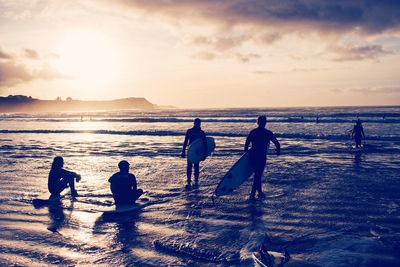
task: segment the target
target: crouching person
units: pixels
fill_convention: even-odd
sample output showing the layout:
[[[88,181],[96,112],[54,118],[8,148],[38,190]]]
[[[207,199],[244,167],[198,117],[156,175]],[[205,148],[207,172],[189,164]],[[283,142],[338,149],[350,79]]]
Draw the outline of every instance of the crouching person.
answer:
[[[109,179],[110,184],[110,188],[112,192],[115,203],[115,205],[129,205],[134,204],[137,199],[143,194],[143,189],[137,189],[137,185],[136,178],[133,174],[129,173],[129,164],[126,160],[121,160],[118,165],[120,171],[112,175]]]
[[[75,179],[77,183],[81,180],[81,176],[79,174],[63,169],[64,164],[64,160],[60,155],[54,158],[48,178],[48,189],[51,195],[51,198],[60,198],[60,193],[65,189],[69,187],[71,195],[73,197],[79,196],[75,188]]]

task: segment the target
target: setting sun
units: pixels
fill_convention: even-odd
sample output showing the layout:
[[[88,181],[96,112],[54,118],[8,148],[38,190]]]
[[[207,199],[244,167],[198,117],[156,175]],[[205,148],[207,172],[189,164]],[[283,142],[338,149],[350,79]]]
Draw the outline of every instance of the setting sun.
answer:
[[[58,69],[64,74],[70,77],[74,85],[83,86],[100,86],[105,85],[116,80],[120,72],[120,63],[119,50],[111,38],[103,33],[95,30],[75,30],[65,33],[61,40],[58,53],[59,53],[59,60]]]

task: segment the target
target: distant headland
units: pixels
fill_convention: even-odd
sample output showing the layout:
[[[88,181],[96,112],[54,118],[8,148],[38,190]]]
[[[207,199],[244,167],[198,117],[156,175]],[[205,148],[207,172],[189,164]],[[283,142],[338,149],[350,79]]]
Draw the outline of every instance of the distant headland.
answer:
[[[59,97],[54,100],[43,100],[32,98],[31,96],[17,95],[10,95],[6,97],[0,97],[0,112],[60,112],[81,111],[110,110],[146,110],[158,108],[158,107],[144,98],[139,98],[133,97],[113,100],[105,101],[90,101],[74,100],[69,97],[63,100]]]

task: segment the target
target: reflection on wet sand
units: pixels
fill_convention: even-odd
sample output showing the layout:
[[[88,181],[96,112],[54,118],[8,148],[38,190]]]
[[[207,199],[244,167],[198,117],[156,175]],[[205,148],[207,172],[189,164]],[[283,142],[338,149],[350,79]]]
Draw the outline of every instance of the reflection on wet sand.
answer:
[[[56,203],[58,204],[51,205],[48,207],[48,211],[49,223],[47,229],[53,232],[56,232],[64,226],[66,222],[66,217],[64,213],[64,210],[61,203]]]
[[[360,168],[362,164],[362,163],[365,159],[365,154],[362,153],[362,151],[356,151],[356,153],[354,155],[354,159],[353,161],[355,168]]]

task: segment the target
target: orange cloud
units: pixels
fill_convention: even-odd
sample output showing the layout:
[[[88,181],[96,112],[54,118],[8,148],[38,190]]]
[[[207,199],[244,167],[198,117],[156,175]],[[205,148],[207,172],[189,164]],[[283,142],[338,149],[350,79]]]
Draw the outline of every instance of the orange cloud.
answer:
[[[16,85],[29,82],[33,80],[40,79],[50,80],[53,79],[64,79],[69,78],[57,71],[47,64],[43,64],[42,68],[38,70],[32,70],[21,60],[12,56],[10,53],[0,50],[0,87],[12,87]],[[39,59],[38,55],[36,51],[31,49],[24,49],[26,57],[28,54],[30,58]]]

